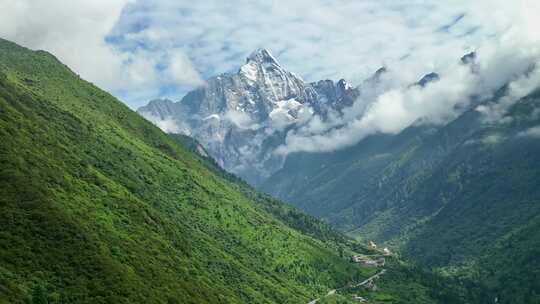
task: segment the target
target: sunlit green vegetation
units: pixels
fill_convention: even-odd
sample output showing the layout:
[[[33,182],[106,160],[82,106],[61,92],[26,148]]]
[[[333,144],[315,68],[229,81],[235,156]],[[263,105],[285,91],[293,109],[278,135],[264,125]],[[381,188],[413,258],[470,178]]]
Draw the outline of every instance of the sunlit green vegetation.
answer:
[[[325,224],[269,197],[257,193],[237,179],[189,151],[189,146],[165,134],[112,97],[79,77],[48,53],[31,51],[0,39],[0,303],[304,303],[332,289],[365,279],[372,272],[348,261],[352,252],[365,249]],[[402,291],[389,282],[381,292],[398,299]],[[425,298],[431,296],[426,287],[413,280],[409,285]],[[410,283],[405,275],[399,282],[405,286]]]

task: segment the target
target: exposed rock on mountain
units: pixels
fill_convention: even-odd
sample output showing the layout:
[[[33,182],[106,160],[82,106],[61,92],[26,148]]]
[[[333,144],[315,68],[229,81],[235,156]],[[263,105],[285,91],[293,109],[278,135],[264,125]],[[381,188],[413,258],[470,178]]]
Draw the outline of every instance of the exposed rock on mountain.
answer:
[[[423,76],[416,84],[422,87],[424,87],[430,83],[437,81],[441,78],[440,77],[437,73],[432,72]]]
[[[238,174],[252,182],[273,172],[281,167],[282,157],[272,153],[274,148],[283,142],[285,130],[300,125],[314,113],[326,117],[330,111],[340,111],[344,108],[350,106],[359,95],[359,90],[351,86],[343,79],[337,82],[325,80],[314,83],[306,83],[299,77],[283,68],[267,49],[258,49],[250,55],[236,73],[227,73],[208,79],[205,85],[187,94],[181,101],[174,103],[169,100],[153,100],[146,106],[140,108],[138,112],[168,132],[185,134],[197,138],[225,169]]]

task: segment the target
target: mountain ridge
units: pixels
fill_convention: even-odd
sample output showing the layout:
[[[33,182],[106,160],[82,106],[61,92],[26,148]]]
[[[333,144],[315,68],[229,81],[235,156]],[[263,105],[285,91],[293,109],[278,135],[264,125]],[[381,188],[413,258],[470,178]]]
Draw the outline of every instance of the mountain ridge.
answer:
[[[337,82],[326,80],[313,83],[306,83],[298,76],[284,69],[267,49],[257,49],[248,56],[244,65],[240,67],[236,73],[225,73],[208,79],[205,85],[188,93],[181,101],[172,104],[168,101],[156,102],[140,108],[136,111],[157,125],[162,127],[165,121],[176,124],[175,129],[161,128],[172,133],[181,133],[195,137],[206,147],[221,166],[230,171],[243,176],[253,184],[262,176],[266,176],[281,166],[284,157],[274,153],[275,144],[283,142],[286,131],[315,113],[325,117],[331,111],[339,111],[352,104],[359,94],[358,89],[351,87],[343,78]]]
[[[452,275],[465,276],[486,284],[498,296],[500,303],[532,303],[538,299],[533,294],[539,287],[534,283],[535,269],[523,265],[533,265],[538,232],[530,227],[538,227],[538,204],[537,177],[539,140],[531,131],[538,125],[539,91],[537,90],[512,106],[502,122],[486,123],[481,113],[473,107],[448,124],[441,126],[412,126],[396,135],[372,135],[351,148],[331,153],[298,154],[289,158],[281,171],[266,181],[261,189],[295,205],[311,214],[321,218],[361,239],[374,239],[402,249],[403,256]],[[495,100],[485,100],[475,104],[486,105],[504,97],[504,90],[500,90]],[[524,261],[520,267],[514,260]],[[518,233],[526,228],[528,234]]]

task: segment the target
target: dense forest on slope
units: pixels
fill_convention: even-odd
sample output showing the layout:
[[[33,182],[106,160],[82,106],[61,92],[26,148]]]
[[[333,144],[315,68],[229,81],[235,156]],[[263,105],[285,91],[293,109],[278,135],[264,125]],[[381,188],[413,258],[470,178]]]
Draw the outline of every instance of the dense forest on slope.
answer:
[[[540,123],[540,92],[535,92],[516,103],[501,121],[487,123],[473,107],[445,126],[414,125],[395,135],[376,134],[350,148],[330,153],[300,153],[289,157],[283,169],[268,180],[262,188],[316,216],[321,217],[359,239],[374,239],[400,248],[406,257],[436,269],[447,275],[470,278],[487,286],[500,303],[533,303],[540,301],[537,266],[540,204],[539,180],[540,172],[540,132],[536,132]],[[506,95],[504,86],[498,93],[498,97]],[[498,103],[498,98],[481,103]]]
[[[270,213],[278,219],[292,228],[323,241],[327,244],[331,245],[341,251],[345,248],[353,248],[360,251],[365,251],[367,248],[333,228],[328,224],[312,216],[308,215],[289,205],[284,204],[267,194],[258,192],[242,179],[226,171],[215,161],[198,141],[188,136],[180,134],[169,134],[176,142],[194,154],[204,166],[217,175],[231,182],[231,186],[241,192],[253,202],[266,211]]]
[[[110,95],[81,79],[51,55],[42,51],[32,51],[0,39],[0,247],[0,303],[304,303],[332,289],[363,280],[375,271],[349,262],[351,253],[366,250],[322,223],[251,189],[235,178],[219,171],[133,112]],[[388,299],[393,303],[408,303],[413,296],[418,303],[435,303],[447,297],[460,298],[446,282],[431,280],[428,276],[410,277],[403,275],[408,267],[397,261],[394,269],[390,264],[388,280],[381,278],[381,288],[373,295]],[[342,301],[351,302],[350,297],[343,297]],[[390,279],[402,275],[398,281]]]
[[[419,267],[408,264],[395,257],[387,257],[385,267],[387,271],[383,278],[379,280],[377,284],[382,287],[382,292],[375,292],[359,288],[345,288],[335,295],[321,299],[321,303],[346,303],[350,301],[352,295],[363,294],[372,303],[419,303],[437,301],[447,304],[454,303],[492,303],[493,295],[483,285],[475,282],[468,277],[464,278],[451,278],[430,272],[423,267]],[[322,240],[338,249],[341,255],[347,249],[351,249],[355,252],[361,252],[369,255],[378,254],[378,252],[338,232],[328,224],[301,212],[293,207],[282,203],[266,194],[259,193],[241,179],[223,170],[196,139],[180,134],[169,134],[177,142],[195,154],[203,164],[213,172],[229,180],[255,202],[288,225],[305,233]]]
[[[105,93],[80,79],[48,53],[32,52],[2,40],[0,56],[1,70],[1,138],[2,142],[1,203],[0,261],[0,280],[9,302],[14,302],[45,289],[48,296],[62,301],[95,303],[168,302],[196,303],[213,302],[301,302],[326,289],[362,277],[362,271],[338,256],[322,242],[291,229],[252,203],[241,193],[207,170],[188,152],[159,130]]]

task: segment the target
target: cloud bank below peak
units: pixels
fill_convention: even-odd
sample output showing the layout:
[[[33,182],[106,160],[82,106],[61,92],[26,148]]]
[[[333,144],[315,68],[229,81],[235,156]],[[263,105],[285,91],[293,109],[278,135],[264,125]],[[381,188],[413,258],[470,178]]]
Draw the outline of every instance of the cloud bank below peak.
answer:
[[[540,25],[532,11],[539,11],[540,4],[525,0],[514,3],[477,1],[473,6],[462,6],[461,9],[476,20],[483,22],[489,19],[491,27],[486,31],[492,33],[488,38],[478,41],[476,49],[477,58],[473,66],[465,65],[457,60],[450,64],[434,67],[434,71],[441,75],[440,80],[425,87],[408,85],[413,82],[403,72],[412,62],[397,62],[387,77],[386,82],[391,83],[390,88],[377,95],[359,100],[355,103],[368,104],[367,108],[355,113],[354,105],[348,112],[348,116],[354,117],[339,128],[335,128],[336,123],[331,121],[321,123],[321,119],[314,119],[314,124],[308,124],[287,134],[286,143],[277,149],[278,154],[287,154],[297,152],[319,152],[334,151],[355,144],[367,136],[378,133],[396,134],[416,122],[439,124],[448,122],[468,107],[472,96],[485,100],[493,99],[491,103],[477,108],[486,123],[505,122],[504,116],[509,108],[517,101],[540,87],[540,37],[535,29]],[[508,83],[508,93],[495,101],[493,93]],[[490,10],[485,9],[490,5],[496,5]]]

